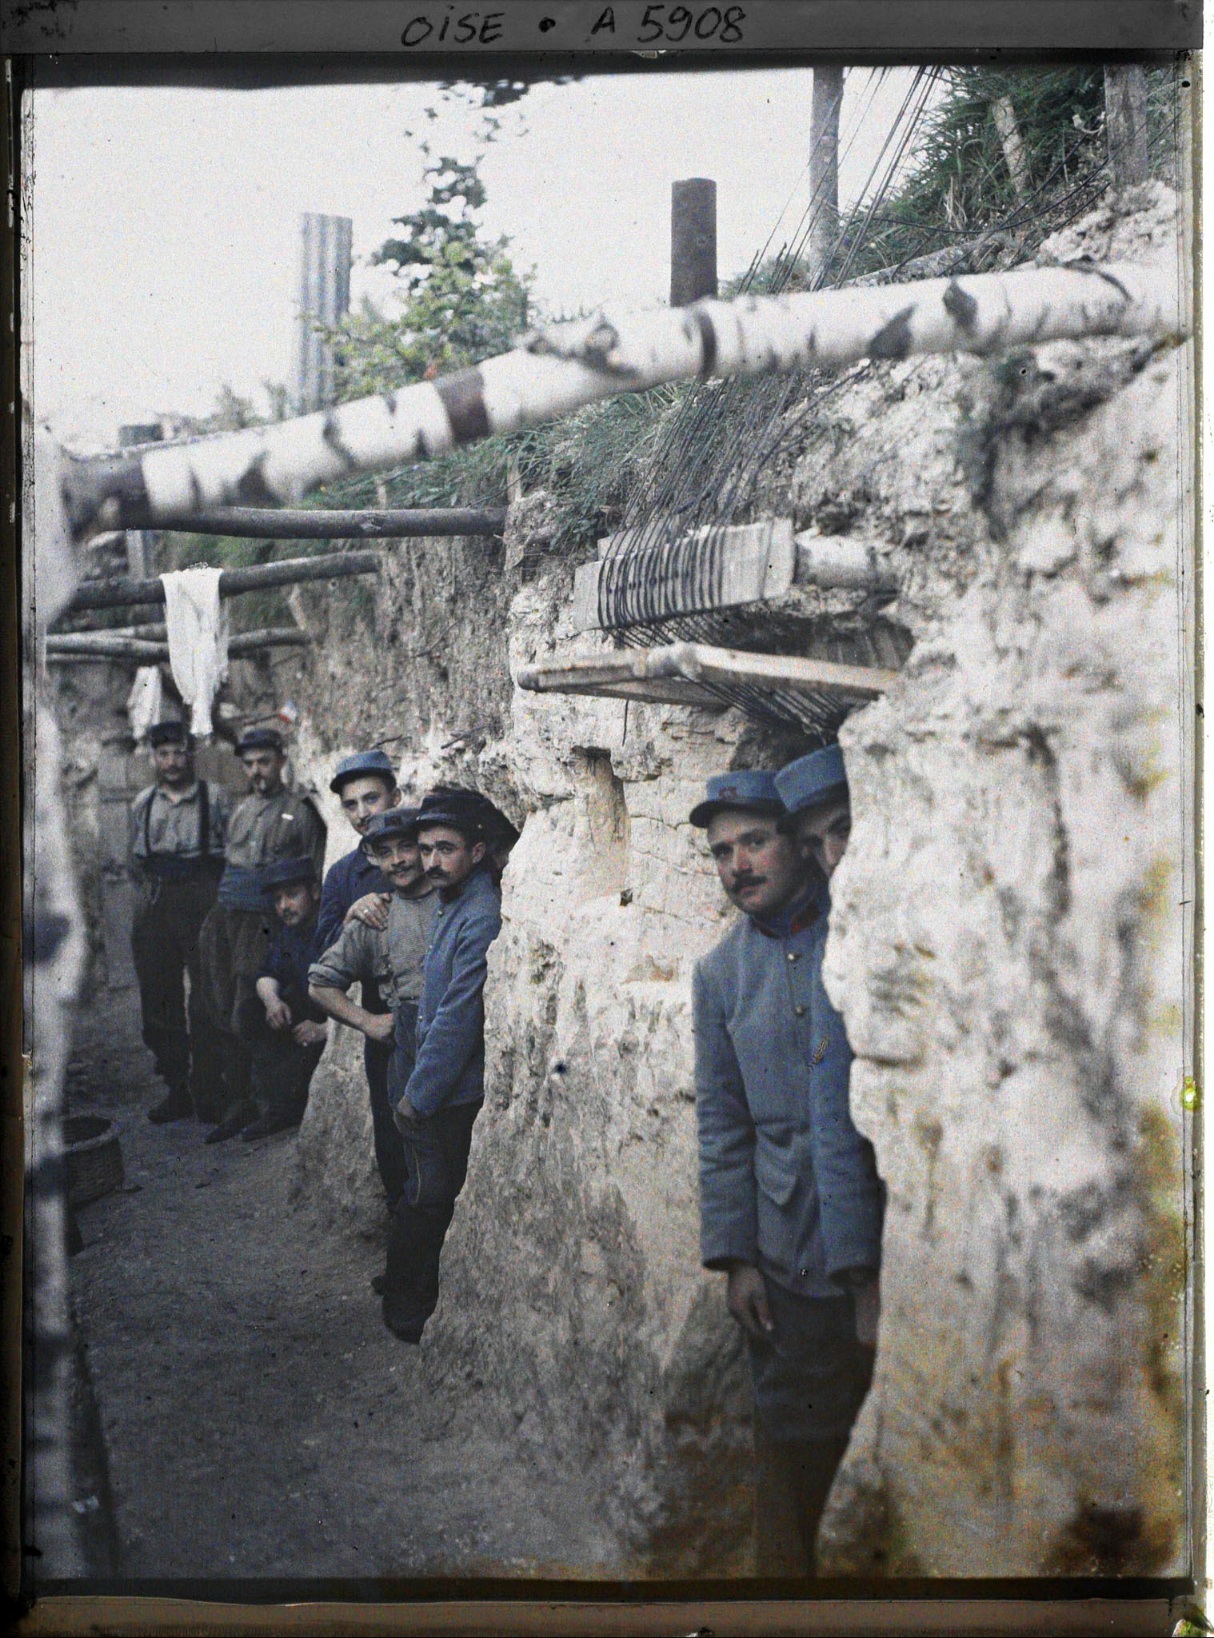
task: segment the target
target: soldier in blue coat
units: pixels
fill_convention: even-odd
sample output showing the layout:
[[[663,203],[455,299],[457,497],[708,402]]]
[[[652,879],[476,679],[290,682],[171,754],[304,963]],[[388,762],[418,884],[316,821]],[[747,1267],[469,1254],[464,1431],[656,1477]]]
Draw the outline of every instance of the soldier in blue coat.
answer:
[[[727,1306],[748,1337],[755,1410],[757,1569],[761,1575],[812,1575],[817,1530],[828,1493],[871,1378],[883,1203],[871,1147],[852,1124],[847,1096],[851,1055],[841,1020],[820,980],[829,906],[825,875],[797,844],[771,773],[746,771],[714,777],[690,821],[704,829],[723,887],[743,916],[695,969],[693,995],[700,1161],[703,1263],[728,1273]]]
[[[348,921],[357,920],[381,933],[387,928],[392,886],[360,843],[331,867],[324,878],[315,944],[321,953],[334,945]],[[361,840],[375,816],[400,805],[402,799],[392,761],[381,748],[353,754],[339,762],[328,787],[338,796],[345,815]],[[367,1037],[364,1046],[364,1063],[371,1108],[375,1157],[389,1212],[395,1210],[404,1185],[403,1155],[387,1094],[388,1069],[393,1044]],[[361,983],[361,1005],[366,1012],[378,1015],[390,1010],[374,981],[364,978]]]
[[[388,1086],[405,1151],[406,1184],[390,1237],[383,1287],[383,1322],[402,1340],[416,1344],[438,1301],[440,1252],[466,1175],[473,1125],[484,1098],[484,993],[488,950],[501,926],[500,894],[490,862],[482,807],[475,793],[448,793],[424,797],[416,823],[421,862],[440,891],[424,960],[414,1054],[396,1053]]]
[[[250,1055],[248,1097],[207,1135],[206,1142],[215,1144],[239,1135],[246,1142],[298,1127],[305,1111],[310,1083],[328,1037],[325,1015],[309,998],[307,973],[316,955],[316,933],[320,886],[314,858],[304,855],[270,862],[257,870],[264,893],[273,907],[276,925],[255,983],[255,993],[239,1002],[237,1017],[240,1036]]]

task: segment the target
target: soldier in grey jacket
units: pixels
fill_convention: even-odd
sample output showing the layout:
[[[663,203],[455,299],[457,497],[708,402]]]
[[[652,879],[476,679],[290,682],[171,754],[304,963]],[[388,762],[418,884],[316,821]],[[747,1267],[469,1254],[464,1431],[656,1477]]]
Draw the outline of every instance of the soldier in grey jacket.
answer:
[[[879,1267],[883,1198],[870,1147],[853,1126],[847,1101],[851,1055],[841,1021],[820,981],[829,905],[825,876],[788,833],[788,816],[770,773],[748,771],[715,777],[690,821],[704,829],[725,893],[744,915],[696,968],[693,989],[704,1264],[728,1272],[727,1305],[749,1338],[755,1407],[757,1566],[762,1575],[810,1575],[820,1514],[871,1378],[875,1284]]]

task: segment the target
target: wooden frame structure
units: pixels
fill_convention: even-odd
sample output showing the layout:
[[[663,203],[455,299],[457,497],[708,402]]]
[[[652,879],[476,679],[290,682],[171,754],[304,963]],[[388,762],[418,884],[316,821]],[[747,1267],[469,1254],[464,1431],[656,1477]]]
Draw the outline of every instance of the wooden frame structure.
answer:
[[[521,667],[515,677],[518,687],[534,693],[565,693],[719,708],[723,701],[705,684],[757,687],[815,694],[835,693],[862,703],[880,697],[899,677],[895,670],[847,665],[802,657],[766,655],[684,642],[648,650],[623,650],[607,654],[573,657]]]

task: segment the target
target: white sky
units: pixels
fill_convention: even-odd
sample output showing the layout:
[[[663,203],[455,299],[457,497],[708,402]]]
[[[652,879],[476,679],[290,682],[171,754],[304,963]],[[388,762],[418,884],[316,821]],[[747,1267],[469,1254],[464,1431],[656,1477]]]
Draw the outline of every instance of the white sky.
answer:
[[[34,92],[31,100],[32,252],[24,289],[27,345],[31,339],[35,414],[78,448],[114,446],[118,426],[168,412],[207,414],[223,383],[264,405],[261,382],[291,380],[300,213],[313,210],[353,217],[352,300],[391,292],[391,275],[367,265],[369,255],[423,197],[420,135],[429,135],[436,152],[471,158],[473,113],[447,114],[436,128],[422,116],[434,88],[373,85],[257,91],[106,89]],[[705,174],[718,182],[718,267],[724,279],[742,270],[781,219],[790,234],[806,206],[811,70],[602,77],[568,86],[539,85],[512,111],[482,170],[488,188],[487,229],[511,236],[516,266],[535,269],[538,300],[552,314],[612,303],[621,308],[653,306],[668,298],[670,185],[674,179]],[[844,202],[861,189],[910,84],[909,70],[849,73],[842,120],[841,193]]]

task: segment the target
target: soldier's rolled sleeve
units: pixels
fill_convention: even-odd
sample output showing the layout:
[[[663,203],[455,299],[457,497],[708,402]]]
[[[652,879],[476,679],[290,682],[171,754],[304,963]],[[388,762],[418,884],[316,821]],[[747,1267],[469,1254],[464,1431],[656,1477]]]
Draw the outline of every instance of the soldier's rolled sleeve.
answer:
[[[371,952],[366,949],[365,925],[353,920],[345,926],[335,943],[324,951],[308,972],[308,985],[347,991],[354,982],[374,977]]]
[[[755,1127],[747,1104],[743,1080],[717,991],[699,964],[693,975],[693,1022],[695,1053],[695,1085],[699,1136],[702,1263],[716,1270],[735,1260],[758,1264],[756,1185],[754,1171]]]

